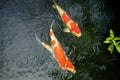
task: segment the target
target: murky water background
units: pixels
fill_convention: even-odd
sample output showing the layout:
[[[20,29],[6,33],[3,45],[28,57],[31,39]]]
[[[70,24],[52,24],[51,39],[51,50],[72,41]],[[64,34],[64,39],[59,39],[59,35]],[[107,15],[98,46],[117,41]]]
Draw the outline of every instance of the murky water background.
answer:
[[[62,32],[61,30],[63,27],[61,20],[59,16],[56,11],[52,8],[52,4],[53,4],[52,0],[0,0],[0,80],[119,80],[120,78],[120,72],[119,68],[120,64],[119,54],[114,51],[115,54],[111,55],[107,50],[107,45],[103,44],[103,40],[109,35],[109,30],[111,27],[111,22],[114,21],[116,16],[114,14],[108,6],[107,8],[103,1],[99,0],[61,0],[57,1],[60,6],[73,18],[73,20],[77,22],[81,29],[82,33],[82,37],[78,38],[70,34]],[[56,21],[53,27],[54,33],[55,31],[56,36],[61,43],[68,57],[73,63],[78,71],[74,74],[70,73],[71,72],[61,70],[61,69],[55,60],[51,58],[51,54],[45,49],[40,45],[39,46],[37,42],[35,39],[34,34],[36,33],[42,41],[46,42],[46,43],[50,44],[49,32],[49,28],[52,21],[52,19]]]

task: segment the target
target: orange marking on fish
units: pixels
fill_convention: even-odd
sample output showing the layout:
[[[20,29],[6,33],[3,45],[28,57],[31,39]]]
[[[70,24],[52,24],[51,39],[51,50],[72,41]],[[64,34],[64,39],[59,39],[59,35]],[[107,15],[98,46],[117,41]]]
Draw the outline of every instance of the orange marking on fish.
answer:
[[[58,46],[54,47],[54,53],[57,60],[59,64],[62,68],[64,70],[66,70],[66,66],[65,65],[66,59],[64,54],[64,50],[63,50],[61,45],[59,44]]]
[[[63,13],[62,15],[62,19],[65,24],[69,21],[72,20],[66,13]]]
[[[50,30],[50,36],[54,35],[53,34],[52,30],[51,32]]]
[[[71,27],[70,31],[73,31],[77,33],[78,35],[80,32],[79,28],[75,22],[70,22]]]
[[[56,41],[54,40],[52,40],[52,45],[55,45],[56,43]]]

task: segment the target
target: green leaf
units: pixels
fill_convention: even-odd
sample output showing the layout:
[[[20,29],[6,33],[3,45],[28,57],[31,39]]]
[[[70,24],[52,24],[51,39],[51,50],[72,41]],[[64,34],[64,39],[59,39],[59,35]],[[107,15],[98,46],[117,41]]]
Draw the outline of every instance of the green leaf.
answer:
[[[120,40],[120,37],[115,37],[114,40]]]
[[[104,41],[104,43],[113,43],[110,41]]]
[[[111,37],[107,37],[105,41],[103,42],[106,43],[111,43],[113,42],[109,41],[113,39]]]
[[[113,30],[110,29],[110,35],[113,39],[114,38],[114,34]]]
[[[111,53],[112,55],[114,47],[112,43],[111,45],[109,45],[108,49]]]
[[[120,44],[119,43],[115,41],[114,44],[116,48],[116,49],[118,52],[119,54],[120,52]]]
[[[107,37],[106,40],[107,41],[112,40],[112,38],[111,37]]]
[[[118,52],[119,54],[120,52],[120,45],[117,45],[116,48]]]

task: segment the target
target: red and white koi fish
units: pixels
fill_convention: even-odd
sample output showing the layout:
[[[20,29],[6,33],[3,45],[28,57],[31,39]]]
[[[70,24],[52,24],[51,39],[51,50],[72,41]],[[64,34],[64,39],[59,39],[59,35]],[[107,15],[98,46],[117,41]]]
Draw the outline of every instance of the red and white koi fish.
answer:
[[[63,22],[66,26],[67,28],[64,29],[64,32],[70,32],[74,35],[78,37],[82,36],[81,35],[81,31],[80,28],[79,28],[77,23],[74,22],[71,18],[72,17],[69,17],[67,13],[66,13],[55,1],[53,6],[56,10],[57,8],[57,10],[61,17]]]
[[[51,46],[50,46],[47,44],[39,40],[39,39],[36,35],[36,40],[41,44],[52,53],[53,57],[55,58],[59,65],[63,70],[68,70],[72,72],[73,73],[77,72],[76,71],[74,65],[70,62],[66,56],[64,51],[61,45],[55,36],[53,30],[52,29],[53,21],[50,28],[50,34],[51,42]]]

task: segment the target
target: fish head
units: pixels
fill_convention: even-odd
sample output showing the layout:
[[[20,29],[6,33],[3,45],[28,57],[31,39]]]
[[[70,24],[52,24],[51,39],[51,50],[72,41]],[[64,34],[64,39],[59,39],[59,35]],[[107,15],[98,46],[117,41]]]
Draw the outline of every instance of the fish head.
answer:
[[[81,35],[81,33],[76,33],[75,31],[71,31],[72,34],[78,37],[82,36]]]
[[[73,73],[76,73],[76,70],[74,69],[68,68],[66,69]]]
[[[73,64],[67,59],[66,62],[66,66],[67,70],[73,73],[77,72],[76,71],[76,70]]]

